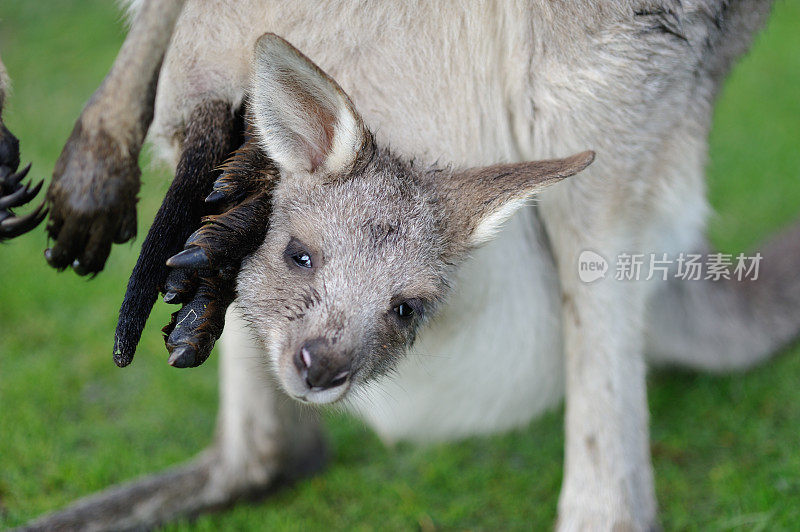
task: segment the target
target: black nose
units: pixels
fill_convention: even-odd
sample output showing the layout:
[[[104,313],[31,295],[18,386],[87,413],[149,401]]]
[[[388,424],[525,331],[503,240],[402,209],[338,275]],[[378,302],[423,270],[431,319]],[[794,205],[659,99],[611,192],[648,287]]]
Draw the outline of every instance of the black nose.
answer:
[[[339,386],[346,382],[350,373],[350,357],[333,348],[325,338],[318,338],[305,342],[294,356],[293,361],[300,375],[311,389],[327,389]]]

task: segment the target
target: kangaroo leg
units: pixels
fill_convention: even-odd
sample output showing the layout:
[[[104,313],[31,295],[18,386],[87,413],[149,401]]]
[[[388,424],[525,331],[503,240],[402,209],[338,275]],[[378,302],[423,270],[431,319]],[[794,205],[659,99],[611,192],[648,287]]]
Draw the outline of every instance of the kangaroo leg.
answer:
[[[650,455],[642,319],[645,303],[645,294],[640,283],[626,283],[607,278],[588,285],[580,281],[576,270],[581,250],[592,249],[605,256],[614,256],[622,249],[631,249],[636,235],[626,234],[621,226],[609,227],[603,224],[614,211],[612,194],[595,193],[591,196],[577,191],[575,187],[596,186],[592,181],[608,170],[602,157],[584,174],[544,195],[541,210],[552,243],[561,281],[566,380],[565,456],[564,475],[558,506],[558,529],[566,531],[581,530],[647,530],[656,522],[656,504]],[[629,231],[636,231],[633,223]]]
[[[220,368],[220,406],[215,443],[188,464],[114,487],[76,502],[66,508],[40,518],[26,525],[26,530],[115,530],[148,529],[169,521],[223,508],[241,499],[261,496],[287,483],[315,472],[323,467],[327,459],[323,438],[316,416],[293,401],[287,400],[267,378],[260,360],[263,350],[251,340],[237,311],[232,309],[227,317],[228,325],[222,345]]]
[[[97,273],[103,268],[113,242],[120,243],[130,240],[136,233],[136,205],[140,173],[137,162],[140,150],[153,115],[155,92],[162,60],[170,40],[173,28],[182,8],[183,0],[145,0],[111,70],[82,112],[56,164],[52,182],[47,193],[51,216],[46,229],[55,243],[45,254],[48,262],[59,270],[74,264],[79,274]]]
[[[650,360],[657,363],[676,364],[707,371],[727,371],[745,369],[764,360],[800,336],[800,277],[796,274],[800,268],[800,224],[794,224],[757,251],[761,254],[758,277],[739,280],[734,276],[717,281],[672,279],[651,298],[648,319],[647,352]]]

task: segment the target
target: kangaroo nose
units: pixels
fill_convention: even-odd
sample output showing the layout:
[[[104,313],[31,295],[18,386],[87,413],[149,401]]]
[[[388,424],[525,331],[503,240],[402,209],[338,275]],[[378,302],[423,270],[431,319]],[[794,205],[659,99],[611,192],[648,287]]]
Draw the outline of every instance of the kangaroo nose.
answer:
[[[294,356],[294,363],[300,375],[311,389],[327,389],[339,386],[346,382],[350,372],[350,363],[349,358],[333,351],[326,339],[314,339],[305,343]]]

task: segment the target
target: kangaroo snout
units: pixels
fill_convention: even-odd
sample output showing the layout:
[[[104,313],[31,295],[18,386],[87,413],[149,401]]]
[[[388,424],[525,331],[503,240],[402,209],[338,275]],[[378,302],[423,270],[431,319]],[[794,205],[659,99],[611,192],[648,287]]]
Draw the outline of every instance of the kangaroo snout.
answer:
[[[311,390],[323,390],[340,386],[347,382],[350,373],[351,357],[346,353],[334,348],[328,340],[323,338],[317,338],[305,342],[294,355],[293,362],[299,373],[301,378]]]

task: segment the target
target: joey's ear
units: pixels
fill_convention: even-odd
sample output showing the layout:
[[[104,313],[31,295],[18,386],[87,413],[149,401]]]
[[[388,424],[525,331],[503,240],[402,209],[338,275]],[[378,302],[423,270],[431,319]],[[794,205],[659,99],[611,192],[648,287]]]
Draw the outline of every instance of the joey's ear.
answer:
[[[320,173],[325,176],[344,175],[353,169],[359,159],[359,155],[371,147],[371,138],[350,99],[336,82],[288,42],[274,34],[266,33],[256,41],[251,96],[256,131],[264,149],[282,171],[293,173],[299,172]]]
[[[458,246],[473,247],[490,240],[506,220],[534,194],[548,186],[583,170],[595,159],[594,151],[586,151],[563,159],[559,159],[496,165],[471,169],[457,173],[450,179],[442,179],[435,184],[451,208],[450,225],[451,238]]]

